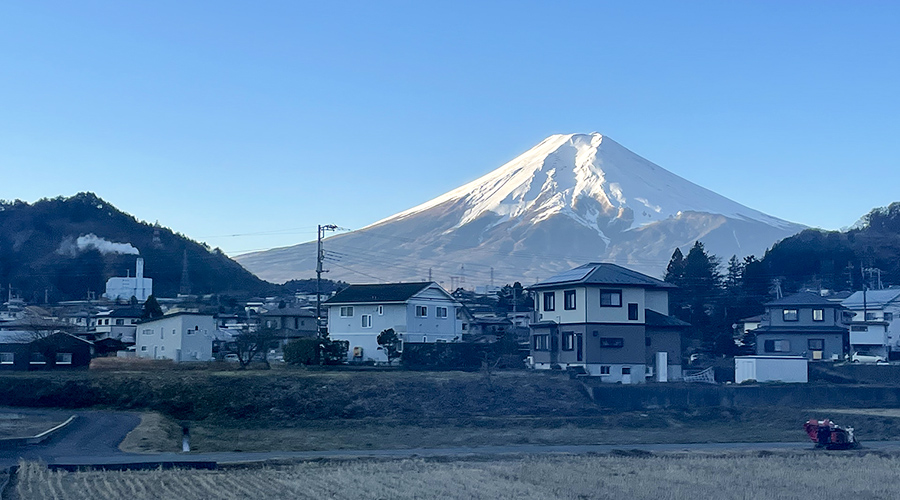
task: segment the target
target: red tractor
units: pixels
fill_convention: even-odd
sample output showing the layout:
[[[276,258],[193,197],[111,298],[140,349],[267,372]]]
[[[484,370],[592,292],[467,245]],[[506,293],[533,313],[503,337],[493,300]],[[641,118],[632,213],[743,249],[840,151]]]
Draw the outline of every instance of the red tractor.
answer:
[[[805,430],[813,442],[816,443],[816,448],[824,448],[830,450],[838,450],[849,449],[859,447],[859,443],[854,436],[854,429],[851,427],[842,427],[834,423],[828,419],[820,420],[811,419],[804,424]]]

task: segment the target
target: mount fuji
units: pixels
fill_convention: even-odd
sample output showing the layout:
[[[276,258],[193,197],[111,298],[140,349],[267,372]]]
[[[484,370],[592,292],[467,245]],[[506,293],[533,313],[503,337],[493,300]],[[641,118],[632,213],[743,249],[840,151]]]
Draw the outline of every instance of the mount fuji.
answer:
[[[661,276],[676,246],[685,251],[698,240],[724,260],[732,256],[761,255],[772,243],[803,230],[805,226],[781,220],[740,204],[686,180],[641,157],[607,137],[597,134],[553,135],[506,164],[484,176],[425,203],[352,232],[332,236],[325,240],[327,277],[354,282],[436,280],[454,288],[519,281],[526,284],[589,261],[614,262],[654,276]],[[238,256],[236,260],[263,279],[279,282],[312,276],[316,262],[316,243],[312,242]]]

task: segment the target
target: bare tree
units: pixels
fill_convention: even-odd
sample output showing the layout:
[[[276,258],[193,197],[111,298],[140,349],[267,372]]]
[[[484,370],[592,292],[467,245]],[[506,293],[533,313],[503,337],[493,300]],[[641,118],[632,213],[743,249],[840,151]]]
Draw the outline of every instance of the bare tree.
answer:
[[[275,329],[267,328],[261,328],[254,331],[250,331],[244,332],[237,336],[234,343],[236,352],[241,369],[245,369],[255,358],[264,363],[267,369],[271,367],[268,362],[268,350],[276,344],[278,339],[278,334]]]

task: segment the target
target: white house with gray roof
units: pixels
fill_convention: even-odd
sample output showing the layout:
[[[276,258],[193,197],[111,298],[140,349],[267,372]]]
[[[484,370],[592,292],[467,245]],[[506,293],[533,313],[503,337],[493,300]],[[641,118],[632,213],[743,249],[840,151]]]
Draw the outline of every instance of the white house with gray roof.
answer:
[[[376,342],[378,334],[387,329],[393,329],[403,343],[460,342],[467,324],[461,312],[462,306],[437,283],[430,282],[371,284],[351,285],[323,303],[327,306],[329,337],[333,340],[345,340],[349,342],[348,360],[386,362],[387,358]]]
[[[886,360],[900,357],[900,326],[895,322],[900,314],[900,287],[882,290],[857,291],[843,301],[842,305],[854,314],[849,323],[851,351],[863,354],[878,356]]]
[[[658,380],[676,380],[681,378],[681,333],[691,325],[668,315],[668,292],[676,286],[635,271],[611,263],[588,263],[533,285],[529,289],[535,291],[537,322],[531,325],[531,364],[535,369],[569,368],[582,369],[589,375],[599,377],[603,382],[643,383],[649,374]]]

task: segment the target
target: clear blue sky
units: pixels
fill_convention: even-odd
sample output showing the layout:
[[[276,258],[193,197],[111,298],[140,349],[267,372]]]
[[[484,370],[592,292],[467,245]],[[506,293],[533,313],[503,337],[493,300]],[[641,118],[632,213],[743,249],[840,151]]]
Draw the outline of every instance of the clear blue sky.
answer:
[[[0,2],[0,198],[26,200],[91,191],[142,220],[154,221],[233,254],[312,240],[319,222],[356,229],[432,198],[495,169],[552,133],[600,132],[675,173],[744,204],[788,220],[831,229],[849,225],[872,208],[900,200],[900,2],[801,1],[619,2],[343,2],[27,1]]]

